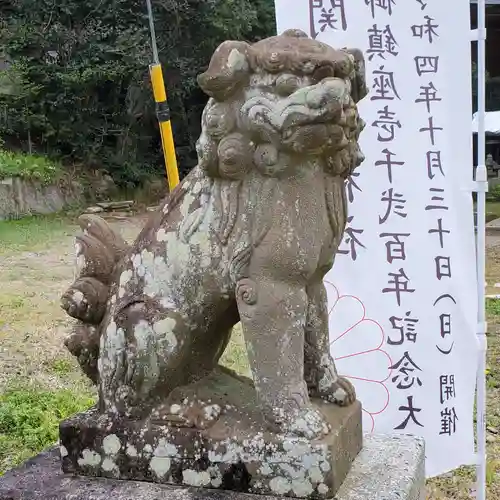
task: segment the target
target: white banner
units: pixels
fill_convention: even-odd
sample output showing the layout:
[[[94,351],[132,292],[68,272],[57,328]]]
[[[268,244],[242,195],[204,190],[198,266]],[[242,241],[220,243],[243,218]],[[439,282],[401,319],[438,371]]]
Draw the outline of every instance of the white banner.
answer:
[[[445,0],[276,0],[278,32],[295,27],[336,48],[349,47],[363,49],[366,58],[369,95],[358,106],[367,126],[360,139],[366,160],[348,183],[350,205],[349,224],[332,272],[326,278],[330,307],[330,330],[332,350],[340,373],[352,378],[364,408],[364,427],[367,432],[399,432],[424,436],[427,450],[426,476],[437,475],[474,461],[473,408],[478,346],[476,341],[477,303],[472,197],[471,73],[470,19],[469,0],[453,0],[453,10]]]

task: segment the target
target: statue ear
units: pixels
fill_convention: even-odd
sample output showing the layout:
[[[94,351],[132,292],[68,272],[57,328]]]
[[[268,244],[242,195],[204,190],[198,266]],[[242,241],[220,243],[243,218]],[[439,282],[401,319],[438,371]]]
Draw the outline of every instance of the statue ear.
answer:
[[[351,96],[355,103],[356,103],[363,99],[368,93],[366,81],[366,73],[365,60],[362,51],[358,49],[353,49],[347,48],[343,50],[351,55],[354,60],[354,70],[353,75],[351,78],[352,89],[351,92]]]
[[[246,82],[250,74],[249,51],[250,46],[246,42],[226,41],[219,46],[212,58],[208,70],[204,73],[198,76],[198,82],[202,90],[211,97],[219,101],[223,101],[229,97]]]

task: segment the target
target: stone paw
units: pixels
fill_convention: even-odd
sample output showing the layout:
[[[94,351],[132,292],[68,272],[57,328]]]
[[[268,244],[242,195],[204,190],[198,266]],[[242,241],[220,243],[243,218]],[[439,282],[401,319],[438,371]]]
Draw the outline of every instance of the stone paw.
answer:
[[[331,429],[329,425],[320,411],[312,407],[303,408],[294,410],[286,416],[282,424],[282,431],[301,437],[312,439],[319,438],[329,433]]]
[[[174,404],[162,405],[156,408],[151,414],[151,420],[162,422],[175,427],[187,427],[201,429],[205,429],[211,426],[218,419],[222,412],[222,408],[216,404],[206,403],[202,401],[191,401],[185,400],[179,404]]]
[[[356,401],[356,395],[355,388],[349,380],[343,377],[338,377],[338,379],[325,390],[319,391],[318,396],[322,399],[340,406],[348,406],[352,404]]]

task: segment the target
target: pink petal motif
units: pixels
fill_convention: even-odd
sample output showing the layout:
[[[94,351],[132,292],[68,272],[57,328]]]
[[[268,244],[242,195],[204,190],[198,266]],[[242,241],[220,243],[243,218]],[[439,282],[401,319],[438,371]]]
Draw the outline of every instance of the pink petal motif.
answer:
[[[385,384],[391,375],[392,360],[383,349],[385,338],[384,330],[379,323],[366,317],[366,310],[362,301],[355,296],[342,295],[337,288],[329,282],[325,282],[330,309],[329,314],[329,323],[332,354],[335,360],[339,373],[349,378],[355,386],[359,399],[363,405],[363,425],[365,431],[372,432],[376,424],[376,417],[385,411],[389,404],[389,392]]]

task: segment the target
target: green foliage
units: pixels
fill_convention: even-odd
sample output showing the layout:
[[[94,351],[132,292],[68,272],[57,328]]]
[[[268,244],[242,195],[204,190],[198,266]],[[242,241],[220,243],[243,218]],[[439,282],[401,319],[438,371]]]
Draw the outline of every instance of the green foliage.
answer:
[[[60,376],[65,376],[72,372],[73,368],[73,364],[69,360],[65,359],[55,359],[50,363],[49,367],[51,371]]]
[[[105,169],[119,181],[137,183],[154,171],[161,171],[163,160],[148,72],[151,52],[145,4],[143,0],[116,0],[112,2],[69,0],[6,0],[7,5],[2,7],[3,20],[0,24],[0,45],[11,64],[4,73],[4,79],[15,84],[16,91],[0,94],[0,132],[9,146],[26,148],[28,130],[35,150],[66,161],[81,163],[87,167]],[[181,173],[186,173],[196,162],[195,145],[199,132],[201,113],[207,97],[197,88],[196,76],[205,69],[215,48],[225,39],[257,39],[274,33],[274,0],[158,0],[153,3],[158,44],[172,113],[172,123]]]
[[[500,202],[500,184],[497,184],[490,187],[486,196],[488,201]]]
[[[41,156],[10,152],[0,149],[0,179],[11,177],[18,177],[40,181],[45,183],[55,180],[62,172],[62,168],[58,163]]]
[[[65,390],[54,391],[38,390],[34,388],[12,388],[0,396],[0,472],[15,465],[29,456],[35,454],[56,443],[58,439],[58,427],[61,420],[92,406],[94,400],[87,395],[81,395]]]
[[[486,311],[488,315],[495,317],[500,317],[500,300],[494,299],[487,299],[486,302]]]

